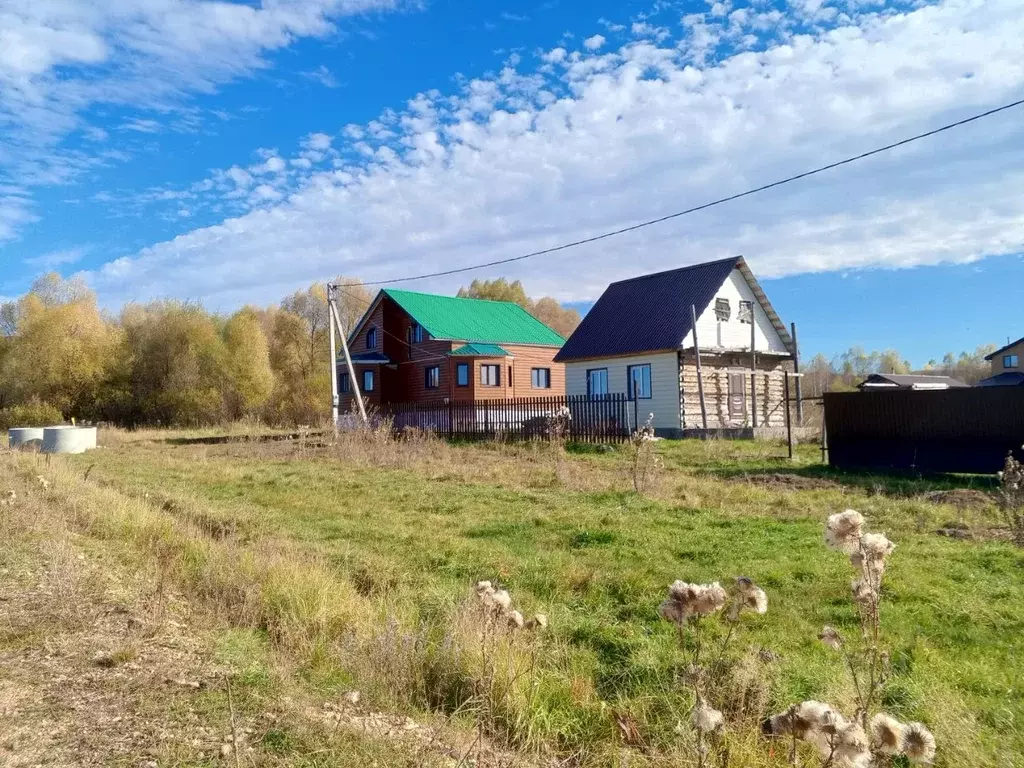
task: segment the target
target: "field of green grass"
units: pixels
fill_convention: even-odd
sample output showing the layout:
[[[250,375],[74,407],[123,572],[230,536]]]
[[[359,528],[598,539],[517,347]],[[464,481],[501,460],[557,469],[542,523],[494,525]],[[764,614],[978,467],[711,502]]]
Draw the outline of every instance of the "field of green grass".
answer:
[[[325,694],[357,687],[385,707],[412,712],[428,709],[466,718],[468,661],[449,652],[474,582],[484,578],[505,586],[524,613],[545,612],[551,623],[543,638],[509,654],[525,660],[489,713],[489,737],[530,753],[572,755],[585,765],[622,763],[621,721],[631,722],[640,734],[636,762],[673,752],[693,698],[680,683],[681,659],[674,630],[656,612],[672,580],[729,582],[739,574],[752,578],[769,593],[768,613],[744,617],[726,687],[735,701],[721,702],[737,727],[733,765],[783,765],[786,755],[756,737],[757,720],[807,697],[829,701],[852,713],[852,690],[838,657],[815,639],[824,623],[855,636],[858,622],[849,598],[850,567],[842,555],[824,547],[822,533],[825,516],[852,506],[898,544],[888,571],[881,617],[894,657],[883,706],[900,719],[924,721],[937,736],[940,766],[1010,766],[1024,754],[1024,555],[1000,534],[997,513],[982,494],[992,481],[976,478],[921,479],[839,474],[821,466],[817,446],[801,446],[793,463],[776,444],[683,441],[656,444],[665,466],[645,497],[631,491],[625,449],[552,451],[548,446],[452,446],[424,439],[405,446],[349,443],[336,447],[295,442],[203,444],[151,434],[112,436],[100,450],[67,461],[89,484],[127,496],[217,541],[258,558],[274,548],[326,572],[349,592],[346,619],[361,625],[356,642],[342,621],[301,654],[303,678]],[[255,643],[280,641],[266,622],[254,621],[249,634]],[[970,541],[936,535],[939,528],[969,529]]]

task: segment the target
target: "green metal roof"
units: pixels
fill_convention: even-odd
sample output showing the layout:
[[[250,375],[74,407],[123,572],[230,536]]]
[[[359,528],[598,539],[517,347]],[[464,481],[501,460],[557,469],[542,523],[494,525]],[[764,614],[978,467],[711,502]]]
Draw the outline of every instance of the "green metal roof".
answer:
[[[434,338],[498,344],[530,344],[560,347],[566,340],[515,303],[443,296],[395,289],[384,289],[383,293],[392,299]]]
[[[492,344],[476,343],[472,343],[461,346],[449,353],[452,356],[466,356],[493,357],[512,356],[509,352],[498,345]]]

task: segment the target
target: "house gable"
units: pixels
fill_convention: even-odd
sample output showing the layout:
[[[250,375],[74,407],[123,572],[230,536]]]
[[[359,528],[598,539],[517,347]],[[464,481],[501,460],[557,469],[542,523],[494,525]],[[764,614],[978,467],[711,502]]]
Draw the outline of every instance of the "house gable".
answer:
[[[703,310],[698,307],[697,336],[701,349],[729,351],[749,351],[751,341],[751,323],[741,319],[741,302],[748,302],[753,311],[753,323],[755,327],[755,345],[758,352],[786,356],[790,356],[792,341],[764,293],[756,282],[751,283],[752,274],[738,264],[723,282]],[[692,328],[686,334],[681,343],[682,348],[694,348]],[[726,303],[721,306],[727,309],[728,319],[719,319],[718,304],[720,300]]]

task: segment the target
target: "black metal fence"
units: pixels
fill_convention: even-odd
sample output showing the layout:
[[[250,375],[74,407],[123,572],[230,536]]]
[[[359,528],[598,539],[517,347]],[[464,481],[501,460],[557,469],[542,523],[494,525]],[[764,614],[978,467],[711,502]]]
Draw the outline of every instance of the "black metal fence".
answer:
[[[432,432],[451,439],[548,439],[551,420],[562,407],[567,407],[571,416],[568,439],[573,441],[603,443],[624,442],[635,427],[633,403],[623,393],[599,397],[567,396],[497,400],[394,404],[385,407],[381,413],[393,419],[395,430],[414,428]]]
[[[1024,387],[985,387],[935,391],[898,391],[824,394],[825,424],[829,464],[843,468],[910,469],[925,472],[956,472],[993,473],[1001,469],[1007,453],[1013,451],[1020,459],[1024,453]]]

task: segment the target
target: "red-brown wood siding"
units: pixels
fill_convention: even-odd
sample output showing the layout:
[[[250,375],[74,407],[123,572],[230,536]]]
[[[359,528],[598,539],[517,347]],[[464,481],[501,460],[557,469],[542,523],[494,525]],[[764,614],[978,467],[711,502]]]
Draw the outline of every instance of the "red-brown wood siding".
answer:
[[[506,344],[502,346],[514,356],[514,397],[537,397],[560,396],[565,395],[565,369],[563,364],[554,362],[553,358],[558,352],[558,347],[544,347]],[[536,389],[532,387],[532,368],[546,368],[550,370],[550,389]]]

